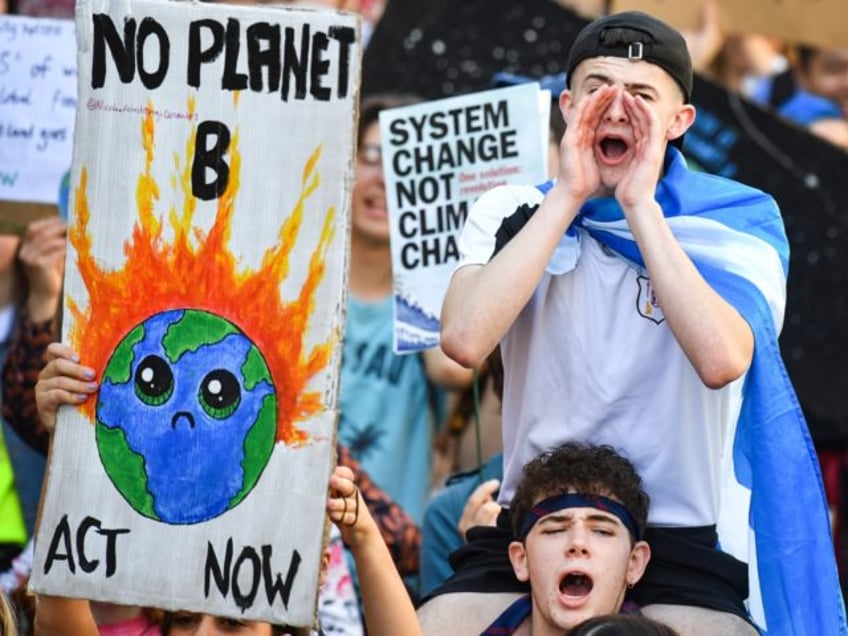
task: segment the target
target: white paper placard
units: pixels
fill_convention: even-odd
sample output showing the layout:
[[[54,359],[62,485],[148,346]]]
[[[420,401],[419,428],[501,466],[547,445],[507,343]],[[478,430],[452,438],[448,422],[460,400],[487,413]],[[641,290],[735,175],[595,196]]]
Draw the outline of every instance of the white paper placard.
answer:
[[[62,408],[53,443],[31,583],[34,591],[128,604],[197,611],[303,626],[314,623],[329,473],[334,462],[337,391],[349,233],[349,200],[358,95],[360,50],[358,17],[338,12],[148,0],[92,0],[76,5],[80,104],[74,146],[63,337],[97,373],[99,392],[80,408]]]
[[[10,16],[0,16],[0,200],[49,203],[55,204],[59,197],[61,180],[70,167],[77,93],[76,52],[73,21]]]
[[[394,294],[394,352],[409,353],[437,346],[439,342],[439,315],[450,277],[459,260],[458,238],[472,203],[487,190],[506,183],[542,183],[546,178],[546,154],[550,93],[541,90],[536,82],[386,110],[380,113],[381,142],[390,225]]]

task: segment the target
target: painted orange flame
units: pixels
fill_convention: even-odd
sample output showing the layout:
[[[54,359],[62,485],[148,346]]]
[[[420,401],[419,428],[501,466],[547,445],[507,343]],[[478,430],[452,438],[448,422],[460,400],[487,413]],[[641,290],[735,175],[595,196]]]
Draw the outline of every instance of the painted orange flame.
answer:
[[[278,411],[277,440],[291,444],[307,440],[307,433],[295,427],[295,422],[322,411],[322,395],[304,390],[309,380],[328,365],[336,336],[304,352],[304,337],[314,306],[314,294],[324,275],[326,253],[333,237],[334,207],[328,208],[319,241],[311,255],[307,275],[296,300],[287,302],[280,298],[280,286],[288,274],[290,257],[300,230],[306,201],[321,183],[316,167],[322,148],[316,148],[303,167],[301,193],[291,213],[280,228],[278,242],[265,251],[259,270],[240,270],[233,254],[227,249],[240,178],[241,156],[238,149],[238,131],[232,137],[229,181],[225,191],[219,199],[214,223],[207,234],[192,226],[197,201],[191,194],[191,161],[180,170],[180,157],[174,156],[185,205],[180,216],[173,206],[168,219],[174,233],[172,244],[162,240],[162,221],[154,214],[154,203],[159,197],[159,188],[151,173],[154,154],[154,125],[151,105],[142,123],[142,144],[146,153],[145,168],[137,183],[138,220],[129,239],[124,245],[125,263],[121,269],[106,272],[94,259],[88,225],[90,213],[87,197],[87,170],[83,168],[75,195],[76,218],[69,237],[77,253],[77,265],[90,297],[84,310],[70,297],[67,306],[73,317],[69,340],[100,377],[114,349],[129,331],[150,316],[171,309],[200,309],[219,315],[239,327],[263,353],[276,388]],[[185,158],[193,157],[196,129],[194,125],[185,147]],[[82,408],[93,422],[95,403],[90,399]],[[193,98],[187,107],[193,115],[195,106]]]

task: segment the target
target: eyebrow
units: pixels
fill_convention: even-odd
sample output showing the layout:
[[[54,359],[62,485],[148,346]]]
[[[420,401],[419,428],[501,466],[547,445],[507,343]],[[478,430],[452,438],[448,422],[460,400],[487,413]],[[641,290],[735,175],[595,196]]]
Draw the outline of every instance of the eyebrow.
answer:
[[[544,524],[547,522],[555,523],[573,521],[575,516],[570,511],[564,510],[564,511],[552,513],[539,520],[539,524]],[[587,521],[600,522],[605,522],[611,525],[624,527],[617,517],[601,512],[589,513],[585,518]]]
[[[650,92],[654,94],[658,94],[657,89],[651,85],[639,83],[632,83],[625,82],[624,85],[627,90],[646,91]],[[610,85],[614,83],[610,77],[600,73],[591,73],[585,77],[582,83],[585,83],[591,80],[596,80],[604,83]]]

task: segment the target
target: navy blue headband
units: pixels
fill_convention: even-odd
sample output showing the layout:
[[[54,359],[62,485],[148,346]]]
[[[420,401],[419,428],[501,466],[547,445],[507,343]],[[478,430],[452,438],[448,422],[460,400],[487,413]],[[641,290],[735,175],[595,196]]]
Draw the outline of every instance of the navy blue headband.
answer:
[[[552,513],[569,508],[593,508],[607,512],[618,518],[636,540],[641,540],[642,536],[637,521],[630,511],[622,504],[604,496],[572,493],[550,497],[535,504],[528,512],[524,520],[519,536],[519,540],[524,540],[534,525],[542,518]]]

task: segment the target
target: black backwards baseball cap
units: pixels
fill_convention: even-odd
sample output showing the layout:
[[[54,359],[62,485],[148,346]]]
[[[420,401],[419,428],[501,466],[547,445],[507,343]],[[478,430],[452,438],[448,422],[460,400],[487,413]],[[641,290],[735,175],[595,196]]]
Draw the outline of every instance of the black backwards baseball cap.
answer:
[[[643,60],[660,67],[668,73],[682,89],[685,103],[690,102],[693,83],[692,63],[685,40],[677,30],[663,22],[643,12],[629,11],[614,14],[597,19],[582,29],[576,38],[570,51],[567,63],[566,87],[570,89],[570,80],[577,65],[585,59],[606,56],[627,58],[634,61]]]

